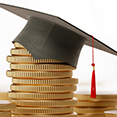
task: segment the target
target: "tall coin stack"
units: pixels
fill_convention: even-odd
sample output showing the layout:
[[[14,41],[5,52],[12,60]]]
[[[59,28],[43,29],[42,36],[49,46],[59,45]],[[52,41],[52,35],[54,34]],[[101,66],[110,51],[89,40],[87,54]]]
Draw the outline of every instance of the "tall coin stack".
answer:
[[[90,95],[88,94],[84,94],[76,93],[75,96],[78,100],[78,104],[79,105],[75,106],[74,110],[78,115],[78,117],[103,117],[104,111],[109,110],[115,110],[117,109],[116,105],[117,107],[117,95],[107,94],[108,95],[104,94],[100,94],[100,96],[98,93],[95,99],[90,98]]]
[[[14,49],[11,49],[11,52],[12,56],[8,56],[7,59],[8,62],[11,62],[10,66],[11,70],[8,70],[6,73],[8,77],[12,77],[12,81],[13,83],[11,86],[11,92],[8,92],[8,96],[13,99],[11,100],[17,104],[16,110],[12,111],[12,117],[77,117],[77,114],[73,112],[73,107],[77,105],[77,99],[73,97],[74,95],[73,91],[75,91],[77,87],[76,86],[77,82],[78,84],[78,79],[74,78],[70,78],[72,77],[72,72],[75,68],[70,65],[66,64],[62,61],[57,60],[53,59],[34,59],[31,55],[22,45],[18,43],[14,43],[15,47]]]

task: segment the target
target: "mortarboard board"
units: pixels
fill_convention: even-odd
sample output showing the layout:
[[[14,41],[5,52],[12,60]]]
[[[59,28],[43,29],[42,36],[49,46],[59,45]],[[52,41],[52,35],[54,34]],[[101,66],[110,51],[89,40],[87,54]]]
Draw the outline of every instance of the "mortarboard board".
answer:
[[[79,55],[83,45],[86,44],[84,45],[92,46],[92,36],[88,34],[76,27],[60,18],[55,16],[39,12],[31,10],[18,7],[4,4],[0,4],[0,7],[13,13],[29,21],[27,23],[26,25],[19,35],[13,40],[13,42],[17,42],[21,44],[30,52],[34,59],[55,59],[63,61],[71,65],[76,68]],[[117,55],[117,52],[95,38],[94,39],[94,47],[96,48],[112,54]]]
[[[85,32],[76,27],[62,19],[58,17],[51,15],[35,11],[18,7],[4,4],[0,4],[0,7],[13,13],[27,20],[28,20],[27,24],[17,37],[13,40],[13,43],[16,42],[20,43],[22,45],[30,52],[34,59],[54,59],[58,60],[63,61],[68,64],[71,65],[76,68],[79,56],[82,48],[84,44],[90,46],[92,46],[92,39],[93,37]],[[101,42],[95,38],[93,40],[93,47],[115,55],[117,55],[117,52],[108,46]],[[94,78],[95,76],[94,69],[92,77]],[[95,81],[93,80],[94,81],[93,84],[95,84]],[[95,86],[96,85],[92,86],[95,87]]]

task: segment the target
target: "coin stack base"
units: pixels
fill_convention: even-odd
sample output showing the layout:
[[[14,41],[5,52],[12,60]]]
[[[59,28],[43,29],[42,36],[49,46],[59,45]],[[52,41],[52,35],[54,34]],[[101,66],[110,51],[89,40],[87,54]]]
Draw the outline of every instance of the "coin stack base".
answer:
[[[104,113],[104,111],[109,110],[117,110],[117,95],[105,94],[97,94],[96,98],[94,99],[89,97],[91,96],[87,93],[83,94],[82,92],[76,92],[75,96],[78,100],[78,105],[74,107],[74,111],[78,114],[78,117],[102,117]]]
[[[14,104],[15,102],[17,106],[15,110],[12,111],[12,117],[62,117],[77,117],[77,113],[73,113],[73,107],[77,105],[78,101],[77,102],[77,98],[74,98],[74,93],[72,92],[76,91],[78,80],[77,78],[72,78],[72,70],[76,69],[70,65],[67,64],[62,61],[57,60],[53,59],[34,59],[31,55],[22,45],[18,43],[14,43],[15,47],[15,48],[10,50],[12,55],[7,57],[7,61],[11,63],[10,66],[11,70],[8,70],[6,73],[8,77],[12,77],[12,81],[13,83],[11,86],[11,92],[8,92],[8,98],[9,96]]]
[[[0,117],[11,117],[11,111],[16,108],[16,104],[13,102],[4,100],[0,100]]]

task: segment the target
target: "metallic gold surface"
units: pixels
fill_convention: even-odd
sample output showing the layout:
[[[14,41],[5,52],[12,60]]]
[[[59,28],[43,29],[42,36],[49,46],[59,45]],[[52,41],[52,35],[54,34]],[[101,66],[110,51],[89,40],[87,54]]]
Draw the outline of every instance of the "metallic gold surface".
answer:
[[[52,94],[42,93],[31,93],[23,92],[25,93],[21,92],[8,92],[8,96],[9,98],[18,99],[35,99],[33,100],[42,99],[71,99],[74,95],[74,93],[73,92],[67,93],[60,93],[56,94],[55,92],[55,94],[51,93]]]
[[[13,102],[17,104],[17,106],[21,106],[34,107],[64,107],[73,106],[77,105],[78,102],[76,98],[72,98],[74,99],[59,100],[12,100]]]
[[[91,101],[93,102],[89,101],[78,101],[78,105],[75,107],[108,107],[117,106],[117,100],[116,102],[114,101],[110,102],[112,101],[105,102],[107,101],[102,102],[104,101]]]
[[[27,64],[32,63],[63,63],[65,62],[53,59],[34,59],[33,57],[29,56],[7,56],[7,61],[13,63],[19,63],[17,64],[22,63],[27,63],[25,64],[29,63]]]
[[[0,117],[11,117],[11,112],[0,112]]]
[[[112,107],[98,108],[82,108],[74,107],[74,111],[79,114],[88,114],[86,113],[95,114],[103,114],[105,112],[103,111],[109,110],[113,110],[117,109],[116,107]]]
[[[113,114],[104,114],[104,116],[102,117],[117,117],[117,115]]]
[[[24,46],[16,42],[14,43],[14,47],[19,48],[24,48]]]
[[[117,110],[109,110],[107,111],[104,112],[104,117],[117,117]]]
[[[10,77],[18,77],[22,78],[20,77],[25,78],[58,78],[71,77],[72,75],[72,71],[60,72],[49,72],[35,71],[14,71],[10,70],[12,71],[8,70],[6,73],[7,76]]]
[[[21,79],[17,78],[19,79],[13,78],[12,80],[13,84],[24,84],[37,85],[66,85],[77,84],[78,83],[78,79],[76,78],[70,78],[56,79],[58,78],[54,79]]]
[[[15,108],[16,106],[17,105],[13,102],[4,100],[0,100],[0,111],[9,111]]]
[[[0,100],[9,100],[10,101],[12,99],[8,98],[8,96],[7,92],[0,92]]]
[[[58,115],[60,114],[56,115],[41,115],[37,114],[33,115],[18,115],[12,114],[12,116],[10,117],[77,117],[79,116],[75,113],[71,114],[62,114]]]
[[[13,49],[15,48],[11,49],[11,55],[16,55],[20,56],[18,55],[22,56],[20,55],[27,56],[31,56],[31,54],[29,53],[30,52],[25,49]]]
[[[11,90],[14,91],[21,91],[25,92],[23,91],[28,92],[38,92],[49,93],[53,93],[68,92],[75,91],[77,87],[78,86],[73,85],[65,86],[35,86],[21,85],[11,85]]]
[[[75,70],[75,68],[70,65],[55,64],[54,64],[12,64],[11,63],[10,68],[14,70],[14,69],[17,70],[33,70],[46,71],[64,71]]]
[[[98,95],[100,94],[97,94],[95,99],[91,98],[89,94],[75,94],[74,96],[79,100],[84,100],[82,101],[86,100],[90,101],[88,100],[95,101],[115,101],[116,100],[117,102],[117,95],[113,94],[104,95],[106,94],[103,95],[103,94]]]
[[[104,117],[104,115],[102,114],[85,114],[81,115],[78,115],[78,117]]]
[[[11,112],[14,114],[59,114],[72,113],[73,111],[73,107],[69,107],[59,108],[61,107],[57,108],[42,108],[28,107],[16,107],[16,109]]]

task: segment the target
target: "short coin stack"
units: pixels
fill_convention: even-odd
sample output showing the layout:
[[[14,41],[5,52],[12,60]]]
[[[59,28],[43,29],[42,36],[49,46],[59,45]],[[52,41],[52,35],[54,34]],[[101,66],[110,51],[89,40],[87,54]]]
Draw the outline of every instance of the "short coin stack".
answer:
[[[117,95],[107,94],[109,95],[103,94],[97,94],[96,98],[94,99],[90,98],[90,95],[86,93],[77,92],[75,95],[75,96],[78,100],[78,104],[79,105],[75,106],[74,110],[78,115],[78,117],[103,117],[104,111],[109,110],[115,110],[117,109],[116,105],[117,107]]]
[[[104,113],[104,117],[117,117],[117,110],[113,110],[109,111],[105,111]]]
[[[11,117],[11,110],[15,109],[16,108],[16,104],[12,102],[4,100],[0,100],[0,117]]]
[[[75,68],[70,65],[65,64],[63,61],[61,61],[53,59],[34,59],[31,55],[23,46],[18,43],[15,43],[15,49],[11,49],[11,52],[12,56],[8,56],[7,59],[8,62],[11,62],[10,66],[11,70],[8,70],[6,74],[7,74],[8,77],[12,77],[12,82],[14,83],[10,86],[12,91],[8,93],[8,96],[13,99],[11,100],[17,104],[17,108],[13,111],[12,112],[12,117],[77,117],[77,113],[73,113],[73,107],[77,105],[77,99],[73,98],[74,94],[73,91],[75,91],[77,87],[76,86],[77,82],[78,84],[78,79],[74,78],[70,78],[72,77],[72,72]]]

